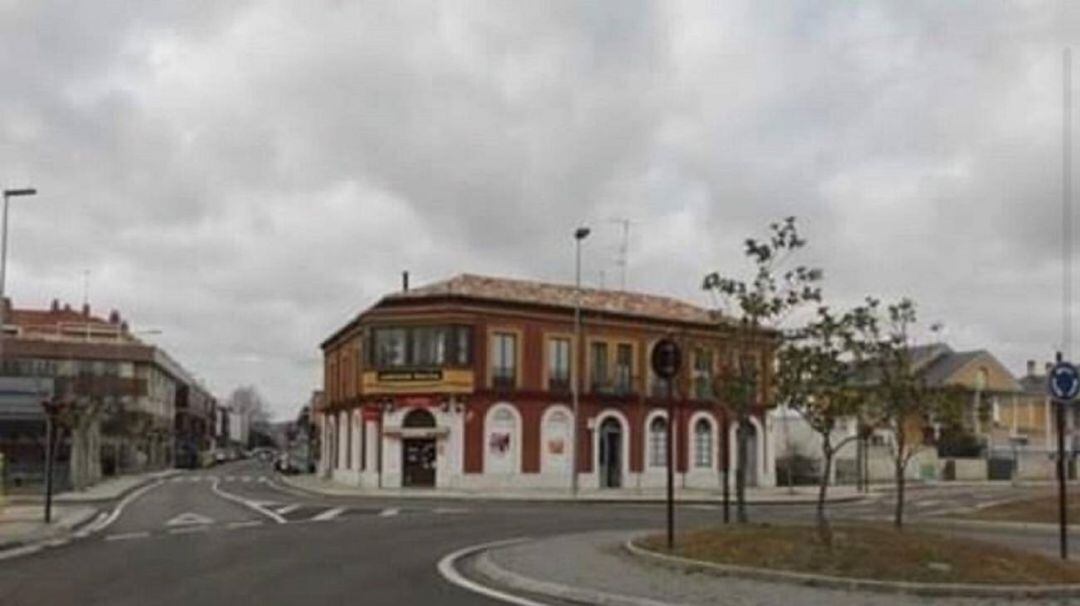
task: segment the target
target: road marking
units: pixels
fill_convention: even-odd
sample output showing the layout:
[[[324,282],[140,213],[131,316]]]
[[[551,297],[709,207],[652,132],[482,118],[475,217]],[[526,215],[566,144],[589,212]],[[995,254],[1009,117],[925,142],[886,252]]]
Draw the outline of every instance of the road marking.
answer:
[[[331,520],[335,518],[347,509],[344,507],[337,507],[325,511],[313,517],[311,520],[316,521],[327,521]]]
[[[200,525],[213,524],[214,520],[206,516],[190,512],[186,512],[178,515],[166,522],[165,526],[175,526]]]
[[[434,514],[462,514],[470,512],[465,508],[451,508],[445,507],[443,508],[435,508],[433,511]]]
[[[255,502],[227,492],[220,488],[220,483],[215,479],[211,485],[212,490],[219,496],[227,500],[244,505],[244,506],[270,518],[280,524],[284,524],[288,521],[280,515],[273,511],[269,510]]]
[[[209,530],[209,526],[191,526],[189,527],[174,528],[167,531],[171,534],[183,534],[190,533],[201,532]]]
[[[300,504],[291,504],[276,510],[276,514],[283,516],[296,510],[300,508]]]
[[[400,508],[388,508],[381,511],[378,515],[380,517],[390,517],[397,516],[400,512]]]
[[[520,543],[529,540],[525,538],[514,538],[466,547],[446,555],[438,562],[437,569],[444,579],[453,584],[468,590],[491,598],[520,606],[548,606],[540,602],[517,596],[479,584],[466,578],[457,571],[455,564],[457,560],[488,549]]]
[[[178,476],[171,479],[170,481],[175,483],[184,481],[187,480],[183,477]]]
[[[228,524],[227,528],[231,529],[235,529],[252,527],[264,525],[261,520],[251,520],[247,521],[233,522]]]
[[[923,507],[933,507],[941,504],[941,501],[937,500],[927,500],[923,501],[919,501],[916,506]]]
[[[250,483],[252,480],[251,476],[243,476],[241,479],[242,482],[246,483]]]
[[[103,540],[110,541],[114,541],[135,539],[148,537],[150,533],[145,531],[133,532],[114,534],[105,536]]]
[[[95,524],[90,532],[98,532],[103,530],[113,523],[121,514],[124,508],[147,492],[153,489],[161,486],[165,483],[162,479],[142,487],[134,491],[120,501],[110,514],[99,523]]]

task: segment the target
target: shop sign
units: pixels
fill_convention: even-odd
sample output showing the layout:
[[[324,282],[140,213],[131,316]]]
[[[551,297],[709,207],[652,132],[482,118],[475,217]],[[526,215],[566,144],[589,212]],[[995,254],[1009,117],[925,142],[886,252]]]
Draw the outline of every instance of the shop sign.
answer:
[[[411,371],[379,371],[377,374],[377,380],[381,382],[387,382],[440,381],[444,378],[442,370],[413,370]]]

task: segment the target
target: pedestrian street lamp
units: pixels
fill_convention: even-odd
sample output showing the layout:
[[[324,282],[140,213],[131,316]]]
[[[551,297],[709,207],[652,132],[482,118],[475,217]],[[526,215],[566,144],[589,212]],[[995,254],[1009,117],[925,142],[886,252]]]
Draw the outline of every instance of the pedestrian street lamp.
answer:
[[[0,372],[2,372],[4,358],[3,353],[3,343],[6,335],[4,329],[7,321],[6,314],[6,306],[2,304],[6,299],[6,292],[5,288],[6,276],[8,217],[9,199],[19,197],[27,197],[37,195],[37,190],[33,188],[23,188],[19,189],[4,189],[2,195],[3,199],[1,236],[0,234]]]

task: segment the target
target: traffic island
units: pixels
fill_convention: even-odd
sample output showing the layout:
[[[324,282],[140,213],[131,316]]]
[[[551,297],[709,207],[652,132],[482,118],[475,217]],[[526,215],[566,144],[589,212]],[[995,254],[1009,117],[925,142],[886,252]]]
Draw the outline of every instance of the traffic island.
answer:
[[[687,571],[849,590],[861,590],[933,596],[1005,597],[1016,598],[1080,596],[1080,566],[993,543],[909,529],[901,532],[885,525],[841,525],[831,528],[831,541],[825,541],[814,526],[741,525],[679,534],[674,551],[667,551],[665,536],[651,535],[626,542],[626,550],[640,558]]]

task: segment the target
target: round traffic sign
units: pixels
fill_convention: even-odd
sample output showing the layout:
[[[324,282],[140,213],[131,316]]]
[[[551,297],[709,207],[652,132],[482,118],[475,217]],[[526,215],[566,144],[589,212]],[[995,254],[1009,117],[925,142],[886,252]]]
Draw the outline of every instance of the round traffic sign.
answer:
[[[1048,389],[1050,394],[1054,399],[1062,401],[1071,401],[1075,399],[1080,392],[1080,373],[1076,367],[1070,363],[1062,361],[1055,364],[1051,369],[1048,375]]]
[[[673,340],[669,338],[663,338],[656,343],[652,349],[651,360],[652,369],[658,377],[665,379],[670,379],[677,375],[681,366],[681,352],[677,343]]]

